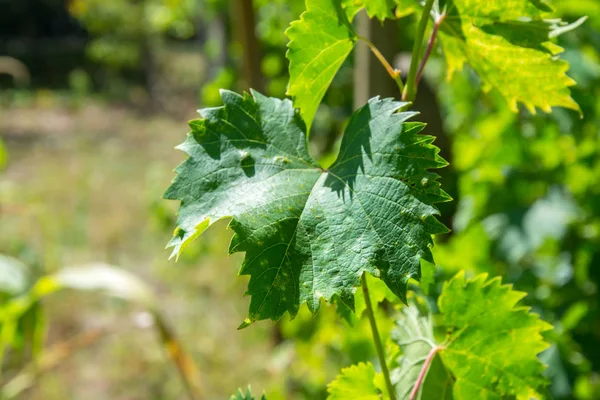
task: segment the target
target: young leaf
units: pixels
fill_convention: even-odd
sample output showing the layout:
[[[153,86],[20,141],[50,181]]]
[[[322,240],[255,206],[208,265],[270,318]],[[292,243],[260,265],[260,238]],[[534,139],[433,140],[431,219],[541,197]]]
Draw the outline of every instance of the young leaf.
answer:
[[[580,111],[579,105],[571,98],[569,87],[576,83],[565,74],[569,67],[567,62],[556,58],[563,49],[549,42],[550,35],[558,26],[555,20],[543,20],[547,12],[551,10],[544,1],[514,0],[507,2],[497,2],[482,0],[448,0],[447,5],[447,16],[441,27],[440,37],[448,68],[448,76],[461,69],[465,63],[470,64],[480,77],[485,91],[493,88],[499,91],[508,102],[511,109],[516,112],[518,102],[522,103],[534,114],[536,106],[549,113],[552,106],[560,106]]]
[[[404,351],[399,370],[395,371],[399,398],[407,398],[428,355],[433,351],[435,357],[421,387],[421,399],[434,398],[429,396],[437,392],[435,398],[450,398],[445,394],[451,387],[454,399],[497,399],[513,396],[519,399],[530,399],[539,396],[536,391],[546,383],[542,374],[544,367],[536,356],[548,347],[541,333],[552,328],[526,307],[516,305],[526,294],[512,290],[511,285],[502,285],[499,278],[488,280],[485,273],[470,280],[466,280],[462,272],[445,284],[438,302],[442,324],[446,331],[446,339],[441,343],[435,340],[431,323],[431,316],[420,315],[414,308],[406,308],[392,336]]]
[[[335,380],[328,385],[328,389],[329,395],[326,400],[345,400],[349,399],[364,400],[381,400],[381,392],[376,383],[376,374],[372,363],[361,363],[342,369],[341,374],[337,376]]]
[[[397,399],[408,399],[421,371],[423,364],[431,350],[437,346],[434,336],[432,319],[428,316],[422,316],[415,303],[403,309],[402,316],[397,322],[398,326],[392,333],[392,338],[402,349],[402,356],[399,361],[399,367],[392,372],[392,381],[396,389]],[[436,356],[430,365],[419,395],[422,400],[428,399],[451,400],[454,379],[445,368],[440,358]]]
[[[340,0],[306,0],[306,10],[297,21],[293,21],[285,33],[289,40],[286,56],[290,62],[289,69],[290,79],[287,94],[293,97],[295,107],[300,109],[301,115],[309,129],[317,109],[326,91],[338,70],[353,48],[356,36],[344,10]]]
[[[200,111],[205,118],[190,122],[192,131],[181,147],[191,157],[177,168],[177,176],[164,197],[181,201],[176,233],[169,245],[174,247],[173,256],[179,255],[185,246],[219,218],[232,217],[230,227],[235,231],[229,252],[246,251],[246,256],[239,274],[251,276],[247,292],[251,297],[249,316],[242,326],[261,319],[279,320],[286,311],[295,316],[301,303],[307,302],[311,312],[317,312],[321,297],[329,301],[336,295],[350,307],[354,307],[354,293],[364,271],[380,277],[397,296],[405,298],[408,279],[420,279],[420,258],[431,261],[431,235],[448,231],[435,217],[438,212],[433,203],[450,199],[436,180],[438,176],[427,170],[447,165],[432,144],[433,137],[419,134],[424,124],[404,122],[416,113],[398,111],[408,104],[375,98],[352,115],[343,138],[338,158],[328,170],[324,170],[308,155],[305,125],[289,101],[265,97],[253,91],[251,96],[222,91],[224,106]]]

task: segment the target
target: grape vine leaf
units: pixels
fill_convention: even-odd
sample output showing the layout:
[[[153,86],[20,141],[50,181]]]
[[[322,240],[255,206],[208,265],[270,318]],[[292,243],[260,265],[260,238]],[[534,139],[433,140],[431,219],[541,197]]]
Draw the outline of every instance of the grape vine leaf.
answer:
[[[249,385],[245,392],[240,388],[238,388],[237,392],[229,398],[231,399],[229,400],[256,400],[252,393]],[[267,400],[266,396],[263,394],[260,398],[260,400]]]
[[[520,400],[540,397],[537,390],[546,383],[542,374],[544,367],[536,356],[550,346],[544,340],[541,333],[553,328],[526,307],[516,305],[526,294],[512,290],[511,285],[502,285],[499,277],[487,280],[487,274],[482,274],[472,279],[466,280],[462,271],[444,284],[438,303],[441,323],[446,331],[445,341],[438,342],[434,334],[431,316],[418,311],[416,307],[405,308],[392,335],[393,340],[402,348],[403,354],[399,362],[399,367],[393,374],[400,400],[407,398],[428,354],[436,348],[437,354],[421,388],[421,399],[428,399],[427,393],[438,393],[438,398],[448,398],[450,388],[454,399],[497,399],[513,396]],[[445,397],[439,397],[439,393],[443,393]]]
[[[318,107],[335,75],[353,49],[358,37],[353,28],[351,23],[357,12],[364,8],[371,19],[375,17],[382,21],[388,18],[396,18],[413,13],[418,6],[417,0],[306,0],[306,11],[301,15],[299,20],[293,21],[285,33],[289,40],[286,56],[289,61],[289,70],[290,78],[287,94],[293,98],[295,107],[299,108],[306,125],[310,128]]]
[[[450,199],[437,182],[438,175],[427,170],[442,167],[448,164],[438,155],[439,149],[432,145],[433,137],[419,134],[425,124],[405,122],[417,113],[400,111],[409,104],[374,98],[352,115],[346,129],[338,158],[328,170],[323,169],[308,155],[305,125],[290,101],[266,97],[254,91],[252,95],[221,91],[224,106],[200,111],[203,118],[189,122],[192,132],[179,148],[191,156],[176,169],[177,175],[164,198],[181,201],[177,229],[168,246],[174,247],[172,256],[178,256],[185,247],[213,223],[222,218],[231,217],[230,227],[234,232],[229,252],[246,251],[246,256],[239,273],[250,277],[247,293],[251,298],[248,317],[241,327],[262,319],[279,320],[287,311],[293,318],[304,301],[312,312],[318,311],[321,298],[330,301],[336,295],[350,307],[354,308],[354,294],[364,271],[381,278],[397,297],[404,299],[409,278],[420,279],[420,258],[433,262],[431,253],[432,235],[448,231],[436,218],[438,211],[432,204]]]
[[[372,364],[362,362],[343,369],[336,379],[329,384],[327,389],[329,394],[326,400],[345,400],[349,399],[364,400],[381,400],[382,391],[377,384],[377,376],[381,374],[376,373]]]
[[[284,34],[290,39],[286,56],[290,62],[289,67],[290,80],[287,94],[293,98],[295,107],[300,109],[301,114],[308,128],[310,128],[318,107],[328,87],[339,69],[352,50],[357,37],[340,0],[306,0],[306,11],[301,15],[299,20],[293,21]]]
[[[576,83],[566,75],[569,63],[556,57],[564,50],[550,41],[550,37],[555,35],[561,28],[561,21],[544,19],[552,9],[542,0],[513,0],[502,2],[479,0],[448,0],[445,19],[441,26],[440,38],[448,69],[448,79],[467,63],[475,70],[481,79],[484,90],[496,89],[507,101],[511,109],[516,112],[518,103],[522,103],[534,114],[537,106],[545,112],[550,112],[552,106],[561,106],[581,112],[579,106],[571,97],[569,88]]]

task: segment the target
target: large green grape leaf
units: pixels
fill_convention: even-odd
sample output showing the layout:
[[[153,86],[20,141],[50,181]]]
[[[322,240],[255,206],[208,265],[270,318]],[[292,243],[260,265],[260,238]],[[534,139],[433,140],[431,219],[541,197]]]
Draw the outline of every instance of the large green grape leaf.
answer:
[[[398,297],[405,298],[408,279],[420,279],[420,258],[431,261],[431,235],[448,231],[435,217],[438,212],[433,203],[450,199],[437,182],[437,175],[427,169],[443,167],[446,163],[438,154],[439,149],[432,145],[433,137],[419,134],[424,124],[405,122],[416,113],[398,111],[408,104],[375,98],[352,115],[345,131],[338,158],[328,170],[323,169],[308,155],[305,125],[290,101],[264,97],[256,92],[243,96],[227,91],[222,91],[224,106],[200,111],[204,118],[190,122],[192,131],[180,148],[191,156],[175,170],[178,174],[164,197],[181,201],[177,229],[169,245],[174,247],[173,256],[179,255],[186,245],[218,219],[232,217],[230,226],[235,232],[229,252],[245,251],[246,256],[239,274],[250,276],[247,294],[251,295],[249,315],[243,326],[260,319],[279,319],[287,311],[294,317],[300,304],[307,302],[311,311],[317,312],[321,297],[329,301],[336,295],[350,307],[354,307],[354,293],[364,271],[381,278]]]
[[[563,49],[549,41],[552,32],[559,28],[557,20],[544,20],[551,8],[542,0],[511,0],[502,2],[482,0],[448,0],[445,21],[441,24],[440,38],[450,77],[467,63],[475,70],[481,79],[484,90],[496,89],[506,100],[513,111],[517,111],[517,103],[523,103],[532,113],[538,107],[549,113],[552,106],[560,106],[580,111],[579,106],[571,97],[569,87],[576,83],[565,74],[569,67],[567,62],[556,57]]]
[[[337,72],[354,47],[356,36],[340,0],[306,0],[306,11],[301,15],[299,20],[292,22],[290,26],[285,33],[289,40],[286,56],[290,62],[289,67],[290,80],[287,94],[293,97],[295,107],[299,108],[306,125],[310,128],[317,109],[326,91]]]
[[[343,369],[333,382],[328,385],[328,391],[329,395],[326,400],[345,400],[349,399],[362,400],[381,400],[382,392],[378,387],[376,380],[377,375],[371,363],[360,363]]]
[[[499,399],[512,396],[521,399],[539,398],[538,389],[546,383],[542,374],[544,367],[536,356],[550,345],[543,340],[541,333],[552,328],[535,314],[529,312],[529,308],[516,305],[526,294],[512,290],[511,285],[502,285],[499,278],[488,280],[485,273],[467,281],[462,272],[444,284],[438,303],[440,314],[439,319],[446,333],[445,341],[437,341],[434,333],[430,315],[421,313],[414,307],[405,309],[392,336],[402,349],[403,353],[398,371],[393,371],[400,399],[407,398],[428,354],[435,348],[437,353],[421,388],[420,399],[428,399],[435,392],[440,399],[448,398],[450,389],[455,400],[486,399]]]

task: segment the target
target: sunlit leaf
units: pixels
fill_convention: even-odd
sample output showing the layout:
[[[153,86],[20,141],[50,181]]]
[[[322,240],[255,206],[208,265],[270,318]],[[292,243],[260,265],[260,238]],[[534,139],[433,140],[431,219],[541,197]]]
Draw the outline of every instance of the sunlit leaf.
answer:
[[[346,128],[338,158],[328,170],[323,169],[308,155],[305,127],[289,101],[265,97],[257,93],[241,96],[231,92],[222,92],[224,107],[202,110],[203,119],[191,121],[192,132],[180,148],[191,157],[177,168],[178,175],[164,196],[181,202],[177,229],[171,243],[175,257],[195,238],[217,220],[232,216],[230,226],[235,232],[230,248],[230,252],[245,251],[247,255],[239,274],[251,276],[247,292],[251,297],[249,315],[243,326],[260,319],[278,320],[286,311],[295,316],[301,303],[307,302],[310,311],[317,312],[322,297],[329,302],[336,295],[350,307],[354,308],[354,293],[364,271],[382,279],[396,296],[404,299],[409,278],[420,279],[420,258],[431,261],[431,235],[448,231],[435,217],[438,211],[432,203],[449,200],[437,181],[437,175],[427,170],[445,166],[431,137],[419,134],[424,124],[405,122],[415,113],[397,112],[408,104],[374,98],[353,114]]]
[[[338,70],[353,48],[356,36],[344,10],[340,0],[306,0],[306,10],[297,21],[292,22],[286,33],[289,40],[286,56],[290,62],[289,68],[290,80],[287,94],[293,97],[295,107],[299,109],[306,125],[310,128],[317,109],[326,91]]]
[[[328,385],[329,396],[326,398],[329,400],[345,400],[349,399],[364,400],[381,400],[381,392],[378,388],[375,382],[376,374],[372,364],[370,363],[360,363],[343,369],[336,379]]]
[[[554,20],[545,20],[551,8],[544,1],[514,0],[499,2],[480,0],[448,0],[447,5],[447,15],[440,32],[440,37],[448,68],[448,76],[461,69],[466,62],[475,70],[481,79],[484,90],[496,89],[505,98],[513,111],[517,111],[517,103],[522,103],[533,113],[537,106],[546,112],[550,112],[552,106],[560,106],[580,111],[579,107],[571,97],[569,87],[576,83],[565,74],[569,67],[567,62],[559,59],[557,55],[562,52],[562,48],[550,42],[550,38],[562,24]]]

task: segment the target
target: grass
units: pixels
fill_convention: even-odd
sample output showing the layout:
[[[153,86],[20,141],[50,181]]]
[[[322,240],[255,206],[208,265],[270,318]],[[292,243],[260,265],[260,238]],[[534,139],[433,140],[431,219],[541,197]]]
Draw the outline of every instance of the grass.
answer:
[[[271,327],[269,323],[256,324],[243,332],[235,329],[246,315],[248,299],[242,297],[247,279],[235,277],[241,256],[226,257],[230,233],[221,222],[194,244],[178,264],[166,261],[169,253],[164,248],[174,226],[174,215],[177,205],[160,199],[174,174],[172,170],[185,156],[172,148],[185,138],[186,119],[160,115],[148,117],[126,108],[105,105],[88,99],[75,109],[60,101],[35,102],[7,108],[0,116],[0,134],[6,143],[10,161],[0,177],[0,252],[14,256],[34,266],[39,274],[67,266],[94,261],[104,261],[131,271],[149,283],[161,297],[163,311],[200,367],[206,398],[226,398],[237,387],[251,383],[256,394],[264,389],[281,387],[283,373],[274,360],[270,341]],[[68,292],[47,299],[44,304],[49,321],[47,339],[49,345],[99,327],[111,333],[91,347],[80,350],[51,372],[41,376],[25,398],[50,400],[70,398],[101,399],[167,399],[185,398],[185,393],[163,349],[159,347],[143,311],[89,294],[85,295]]]

